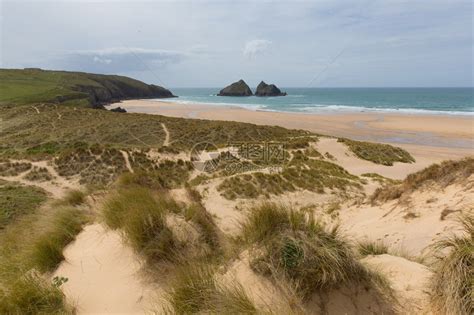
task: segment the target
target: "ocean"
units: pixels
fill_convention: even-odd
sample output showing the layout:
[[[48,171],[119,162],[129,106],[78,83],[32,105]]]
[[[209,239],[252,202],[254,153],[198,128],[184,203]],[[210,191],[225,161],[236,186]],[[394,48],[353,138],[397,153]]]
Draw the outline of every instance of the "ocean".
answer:
[[[222,97],[216,95],[221,88],[173,88],[173,93],[180,97],[166,101],[188,104],[202,104],[231,105],[256,110],[306,113],[317,113],[346,111],[353,112],[384,112],[418,114],[474,115],[474,88],[280,88],[289,94],[283,97]]]

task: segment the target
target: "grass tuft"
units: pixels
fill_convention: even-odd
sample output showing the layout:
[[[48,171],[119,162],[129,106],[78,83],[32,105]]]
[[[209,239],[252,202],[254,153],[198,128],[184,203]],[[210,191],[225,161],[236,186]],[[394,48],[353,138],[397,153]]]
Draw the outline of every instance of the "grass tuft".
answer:
[[[122,189],[109,197],[104,206],[103,211],[103,216],[106,224],[113,229],[121,229],[125,238],[136,251],[151,261],[162,259],[171,259],[173,256],[178,244],[171,230],[166,224],[165,216],[168,211],[173,212],[179,212],[179,205],[172,199],[165,196],[154,196],[150,190],[146,188],[134,187],[135,188]]]
[[[68,191],[63,199],[66,203],[72,206],[77,206],[83,204],[86,200],[86,194],[83,192],[79,190],[71,190],[69,191]]]
[[[0,289],[0,314],[73,314],[73,309],[65,302],[65,297],[59,287],[48,283],[41,277],[33,273],[28,273],[12,282],[8,287]]]
[[[357,261],[350,247],[339,234],[337,228],[328,230],[309,215],[289,209],[285,206],[269,203],[265,203],[253,209],[243,227],[243,238],[254,245],[254,258],[251,262],[251,267],[256,271],[265,275],[271,275],[288,279],[292,283],[297,284],[299,292],[303,298],[308,298],[316,291],[333,289],[342,285],[352,283],[367,285],[372,285],[376,277]]]
[[[360,255],[363,256],[374,255],[378,255],[387,254],[388,252],[388,247],[382,242],[362,241],[357,244],[357,248]]]
[[[212,314],[263,314],[256,306],[239,283],[227,284],[223,284],[218,281],[215,276],[217,268],[215,265],[200,262],[198,263],[182,265],[177,272],[173,285],[168,294],[168,300],[175,314],[193,314],[197,313]]]
[[[474,307],[474,216],[466,214],[460,217],[460,222],[464,230],[464,234],[460,236],[453,235],[447,238],[441,240],[434,244],[434,249],[440,254],[434,266],[434,275],[431,281],[432,295],[432,301],[435,308],[435,313],[454,314],[472,314]],[[447,255],[441,255],[447,251]]]
[[[71,207],[64,207],[58,209],[51,223],[51,226],[33,243],[31,253],[29,259],[39,271],[44,272],[54,270],[64,258],[63,254],[63,250],[66,245],[73,241],[76,235],[81,231],[83,226],[87,221],[85,215],[78,209]]]

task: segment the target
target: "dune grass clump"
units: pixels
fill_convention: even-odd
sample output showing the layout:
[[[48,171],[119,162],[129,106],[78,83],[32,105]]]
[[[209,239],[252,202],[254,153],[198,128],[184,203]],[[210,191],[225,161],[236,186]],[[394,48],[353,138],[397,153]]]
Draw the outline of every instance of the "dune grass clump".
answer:
[[[64,247],[74,240],[75,236],[82,230],[83,226],[87,221],[87,219],[84,213],[77,209],[72,207],[62,207],[57,209],[49,227],[34,241],[29,259],[32,264],[41,272],[51,271],[55,269],[60,263],[64,259],[63,252]]]
[[[198,204],[192,206],[188,208],[186,214],[186,218],[188,218],[193,222],[200,228],[201,236],[205,243],[207,243],[212,249],[216,250],[220,250],[219,234],[219,230],[212,217],[205,209],[202,205]]]
[[[178,244],[171,230],[166,224],[165,216],[167,212],[180,212],[179,205],[172,199],[165,196],[154,196],[148,188],[135,187],[120,190],[108,198],[104,206],[103,211],[103,217],[106,224],[113,229],[120,229],[123,233],[124,237],[134,250],[141,254],[150,261],[165,259],[172,259]]]
[[[29,273],[11,281],[9,285],[0,289],[0,314],[73,314],[73,308],[67,304],[65,297],[59,287],[46,282],[46,280],[34,273]]]
[[[388,166],[392,166],[394,162],[409,163],[415,162],[415,159],[404,149],[386,144],[375,143],[351,140],[346,138],[339,138],[338,141],[343,143],[347,145],[350,150],[358,157],[362,159],[370,161],[374,163]]]
[[[174,314],[194,314],[198,313],[209,314],[262,314],[247,295],[244,289],[239,283],[229,284],[223,284],[216,279],[216,274],[217,266],[212,264],[201,262],[191,264],[187,264],[180,266],[168,295],[168,300]]]
[[[424,185],[434,184],[443,188],[455,182],[459,182],[462,183],[474,173],[474,158],[469,157],[455,161],[445,161],[439,164],[434,164],[420,171],[409,175],[400,183],[396,183],[382,187],[377,189],[370,198],[372,202],[378,201],[382,201],[382,202],[399,198],[403,195],[412,193],[413,192]]]
[[[41,206],[47,200],[47,193],[43,190],[39,188],[31,186],[25,186],[17,184],[11,184],[5,181],[0,181],[0,231],[10,223],[22,216],[33,212]]]
[[[362,256],[375,255],[380,255],[389,253],[388,249],[387,244],[386,246],[383,242],[363,241],[362,241],[357,244],[357,248],[360,255]]]
[[[255,245],[251,267],[257,272],[267,275],[285,278],[295,285],[303,298],[309,298],[314,292],[336,288],[351,283],[372,286],[377,278],[356,260],[355,256],[350,247],[340,235],[337,229],[328,230],[309,215],[289,209],[284,206],[271,203],[265,203],[252,209],[247,220],[243,225],[243,238],[248,242]]]
[[[474,310],[474,217],[472,214],[459,217],[464,231],[464,235],[453,235],[435,243],[433,247],[439,254],[436,262],[434,266],[434,274],[431,281],[432,296],[432,300],[436,313],[453,314],[472,314]]]
[[[83,204],[86,200],[86,194],[83,192],[79,190],[71,190],[69,191],[68,191],[63,199],[66,203],[73,206],[77,206]]]

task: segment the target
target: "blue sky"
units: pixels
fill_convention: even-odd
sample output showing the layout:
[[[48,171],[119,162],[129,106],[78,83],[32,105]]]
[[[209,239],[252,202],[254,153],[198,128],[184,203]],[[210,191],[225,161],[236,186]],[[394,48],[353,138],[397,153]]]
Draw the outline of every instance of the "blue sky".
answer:
[[[1,67],[14,68],[33,67],[122,74],[169,87],[220,87],[243,77],[252,87],[262,80],[286,87],[433,86],[473,86],[473,14],[471,1],[444,0],[402,1],[389,0],[329,1],[165,1],[17,1],[1,0]]]

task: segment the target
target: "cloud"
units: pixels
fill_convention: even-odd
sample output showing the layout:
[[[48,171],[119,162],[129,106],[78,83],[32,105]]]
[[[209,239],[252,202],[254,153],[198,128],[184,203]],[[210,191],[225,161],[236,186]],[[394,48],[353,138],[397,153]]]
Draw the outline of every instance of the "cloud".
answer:
[[[243,55],[248,58],[251,59],[255,58],[259,55],[265,53],[269,48],[269,47],[272,43],[271,41],[263,39],[257,39],[255,40],[247,41],[243,50]]]
[[[73,67],[76,70],[98,72],[109,73],[139,71],[162,68],[172,64],[178,63],[186,57],[186,53],[176,51],[157,49],[134,48],[122,47],[114,47],[98,50],[82,50],[70,51],[60,55],[57,62],[69,68]]]

